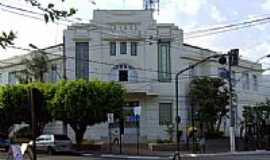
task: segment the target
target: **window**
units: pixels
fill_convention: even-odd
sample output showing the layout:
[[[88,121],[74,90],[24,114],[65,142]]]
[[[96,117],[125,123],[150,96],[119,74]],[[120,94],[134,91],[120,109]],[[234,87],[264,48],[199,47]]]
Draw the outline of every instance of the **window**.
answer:
[[[76,42],[76,79],[89,79],[89,43],[87,42]]]
[[[163,82],[167,82],[171,81],[171,68],[170,51],[170,42],[159,42],[158,47],[158,77],[159,81]]]
[[[165,125],[169,123],[172,123],[172,103],[160,103],[159,106],[159,124],[161,125]]]
[[[243,77],[242,85],[242,89],[247,90],[249,90],[249,84],[250,86],[249,81],[249,74],[247,73],[242,73],[242,79]]]
[[[120,54],[127,54],[127,42],[120,42]]]
[[[113,81],[131,81],[136,82],[137,80],[137,73],[134,67],[127,64],[118,64],[120,65],[116,65],[112,68],[111,72],[110,77],[109,79]]]
[[[57,81],[57,77],[58,75],[57,71],[58,67],[57,69],[57,64],[52,64],[51,68],[50,77],[50,81],[52,82],[56,82]]]
[[[119,70],[119,81],[128,81],[128,71],[126,70]]]
[[[137,56],[137,48],[138,42],[131,42],[131,56]]]
[[[54,135],[55,140],[71,140],[65,135]]]
[[[110,55],[112,56],[116,56],[116,42],[110,42]]]
[[[8,84],[16,84],[17,83],[16,72],[9,72],[8,75]]]
[[[258,79],[256,75],[253,75],[253,90],[257,91],[258,89]]]

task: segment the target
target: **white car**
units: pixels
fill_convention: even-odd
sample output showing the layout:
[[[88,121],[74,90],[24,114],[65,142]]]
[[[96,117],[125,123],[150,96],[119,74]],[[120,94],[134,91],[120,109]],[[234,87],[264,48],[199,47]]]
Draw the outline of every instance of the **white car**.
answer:
[[[41,151],[47,152],[47,153],[51,155],[52,154],[56,152],[71,152],[72,148],[72,141],[65,135],[57,135],[49,134],[45,134],[40,136],[36,139],[36,150]]]

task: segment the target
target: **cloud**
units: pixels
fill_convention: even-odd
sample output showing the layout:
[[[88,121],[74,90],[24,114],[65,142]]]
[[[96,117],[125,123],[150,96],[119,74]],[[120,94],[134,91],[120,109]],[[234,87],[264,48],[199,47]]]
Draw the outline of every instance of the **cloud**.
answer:
[[[270,0],[263,0],[265,1],[261,4],[261,8],[264,10],[270,10]]]
[[[172,4],[177,6],[177,9],[183,13],[190,16],[194,16],[197,15],[200,10],[205,3],[206,5],[206,0],[173,0]]]
[[[270,42],[266,41],[263,42],[255,44],[250,44],[249,42],[249,47],[243,47],[242,52],[241,50],[242,55],[248,59],[253,59],[251,60],[255,61],[259,58],[264,56],[268,54],[270,54]],[[270,61],[268,60],[264,59],[267,61]]]
[[[270,42],[265,41],[260,44],[254,45],[254,47],[250,47],[241,51],[242,55],[247,59],[251,60],[255,62],[256,61],[260,58],[265,56],[266,55],[270,54]],[[265,58],[259,61],[259,63],[261,63],[264,69],[265,68],[270,68],[270,60],[269,58]],[[270,72],[268,72],[266,73],[270,73]]]
[[[47,25],[43,19],[43,16],[38,17],[42,19],[40,20],[34,19],[12,13],[0,9],[1,14],[0,15],[1,22],[1,27],[0,31],[4,31],[8,32],[12,30],[17,33],[17,38],[15,41],[15,45],[20,47],[27,48],[29,43],[32,43],[41,48],[58,43],[62,43],[62,30],[63,30],[65,26],[49,23]],[[0,47],[0,51],[1,53],[0,58],[5,58],[16,55],[25,53],[25,51],[12,49],[4,50]],[[21,12],[17,12],[15,13],[19,13]]]
[[[210,8],[210,14],[211,18],[217,22],[223,22],[227,20],[226,17],[221,15],[221,13],[215,5],[211,5]]]
[[[237,11],[232,11],[232,14],[235,16],[239,16],[239,12]]]

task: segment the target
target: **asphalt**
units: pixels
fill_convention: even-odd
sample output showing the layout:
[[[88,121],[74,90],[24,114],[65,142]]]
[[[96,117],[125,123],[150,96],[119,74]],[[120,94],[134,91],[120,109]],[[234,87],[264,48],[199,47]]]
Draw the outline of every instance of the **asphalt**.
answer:
[[[173,155],[169,156],[142,156],[130,155],[108,154],[90,154],[85,153],[83,154],[79,154],[59,155],[49,156],[45,154],[39,154],[38,156],[38,160],[87,160],[85,159],[92,160],[124,160],[122,159],[129,160],[169,160],[173,158]],[[235,152],[231,153],[231,152],[212,154],[181,154],[181,160],[270,160],[270,151],[252,151],[250,152]],[[0,152],[0,160],[6,160],[7,157],[5,152]]]

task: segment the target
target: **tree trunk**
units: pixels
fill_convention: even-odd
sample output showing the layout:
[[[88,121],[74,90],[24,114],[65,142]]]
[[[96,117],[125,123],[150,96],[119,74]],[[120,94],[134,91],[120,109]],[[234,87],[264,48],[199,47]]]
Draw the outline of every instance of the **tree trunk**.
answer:
[[[39,76],[39,81],[42,82],[44,82],[43,77],[43,72],[41,70]]]
[[[76,143],[78,147],[80,147],[82,142],[85,131],[86,131],[87,125],[82,124],[78,124],[77,123],[73,124],[70,124],[70,125],[73,129],[75,133]]]
[[[76,133],[76,142],[78,146],[79,147],[80,147],[83,139],[84,133],[86,131],[80,130],[78,130],[74,133]]]
[[[216,132],[219,132],[222,120],[222,116],[220,116],[217,123]]]

